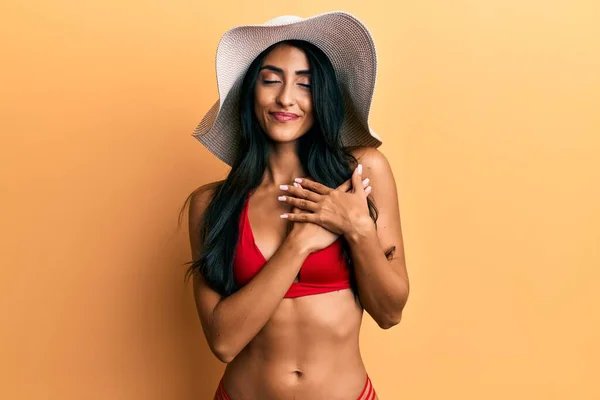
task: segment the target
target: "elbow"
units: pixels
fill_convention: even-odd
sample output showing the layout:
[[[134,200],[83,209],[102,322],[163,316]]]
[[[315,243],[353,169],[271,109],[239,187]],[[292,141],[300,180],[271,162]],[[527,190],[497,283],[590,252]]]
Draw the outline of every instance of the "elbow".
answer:
[[[227,364],[231,362],[235,358],[234,355],[228,352],[217,349],[212,349],[213,354],[223,363]]]
[[[386,330],[391,328],[399,324],[402,318],[403,311],[408,299],[409,291],[407,287],[397,301],[386,310],[381,312],[379,316],[376,321],[379,327]]]
[[[386,330],[391,328],[399,324],[401,320],[402,314],[401,312],[396,315],[390,315],[383,317],[377,319],[376,322],[380,328]]]
[[[376,322],[380,328],[386,330],[391,328],[397,325],[401,322],[404,308],[406,301],[403,301],[402,303],[388,310],[383,311],[383,310],[379,313],[376,319]]]
[[[368,312],[380,328],[386,330],[391,328],[399,324],[402,318],[403,311],[405,302],[403,302],[393,306],[391,305],[386,305],[380,304],[367,308]]]
[[[214,355],[222,362],[228,364],[234,359],[237,354],[231,347],[225,343],[221,341],[214,341],[210,345],[211,350]]]

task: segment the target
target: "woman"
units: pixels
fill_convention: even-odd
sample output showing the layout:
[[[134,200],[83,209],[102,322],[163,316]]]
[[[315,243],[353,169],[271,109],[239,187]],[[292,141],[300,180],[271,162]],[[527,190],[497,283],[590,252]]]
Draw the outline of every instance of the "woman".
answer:
[[[358,338],[364,309],[385,330],[399,323],[409,292],[395,182],[387,159],[376,149],[382,142],[368,127],[367,119],[375,81],[376,57],[371,37],[363,24],[347,13],[333,12],[309,18],[281,17],[262,25],[237,27],[224,34],[217,52],[217,70],[220,99],[203,119],[194,134],[212,153],[233,167],[225,180],[204,186],[190,195],[189,227],[193,261],[187,275],[193,277],[195,300],[203,330],[212,352],[227,365],[214,399],[267,399],[328,400],[378,399],[360,355]]]

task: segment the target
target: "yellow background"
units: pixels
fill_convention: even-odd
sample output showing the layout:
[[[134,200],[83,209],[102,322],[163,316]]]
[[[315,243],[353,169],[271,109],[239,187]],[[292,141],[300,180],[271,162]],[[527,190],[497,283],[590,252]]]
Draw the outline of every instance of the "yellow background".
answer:
[[[233,1],[81,1],[67,0],[10,2],[0,5],[1,259],[0,399],[210,399],[223,369],[205,343],[188,286],[183,283],[184,262],[190,259],[186,227],[177,230],[177,213],[186,195],[201,184],[223,178],[228,169],[189,135],[217,96],[214,59],[218,38],[234,25],[263,22],[282,13],[306,16],[341,8],[358,16],[372,30],[381,64],[370,123],[385,141],[381,149],[392,164],[398,186],[408,269],[412,292],[400,326],[382,332],[367,315],[360,340],[365,361],[381,400],[465,399],[600,399],[599,294],[600,236],[600,5],[597,1],[431,0],[398,2],[305,0],[301,2]]]

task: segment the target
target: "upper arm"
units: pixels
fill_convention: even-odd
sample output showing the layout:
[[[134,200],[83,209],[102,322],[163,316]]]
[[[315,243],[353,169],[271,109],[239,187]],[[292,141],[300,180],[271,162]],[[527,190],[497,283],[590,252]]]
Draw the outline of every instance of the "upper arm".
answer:
[[[201,229],[206,209],[214,193],[213,188],[204,186],[196,190],[190,197],[189,214],[189,237],[192,256],[192,260],[196,261],[199,257],[204,243],[203,233]],[[211,332],[210,328],[212,315],[215,308],[222,298],[222,296],[210,287],[199,273],[192,274],[194,299],[203,330],[209,344],[212,348]]]
[[[369,178],[372,189],[370,196],[378,210],[377,227],[377,232],[380,243],[384,251],[386,251],[395,246],[395,250],[390,261],[391,265],[403,278],[408,285],[408,277],[406,269],[403,240],[398,197],[396,184],[391,167],[387,159],[378,149],[370,147],[360,147],[352,150],[351,152],[363,166],[362,178]]]

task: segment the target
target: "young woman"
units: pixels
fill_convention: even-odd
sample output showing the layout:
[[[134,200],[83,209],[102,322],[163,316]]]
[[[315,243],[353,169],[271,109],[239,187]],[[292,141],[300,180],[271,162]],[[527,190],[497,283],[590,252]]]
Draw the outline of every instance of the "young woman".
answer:
[[[386,158],[376,149],[382,141],[368,126],[368,115],[375,82],[376,56],[371,36],[362,23],[348,13],[332,12],[309,18],[281,17],[262,25],[236,27],[223,36],[217,52],[217,70],[220,99],[204,118],[193,134],[214,154],[232,167],[226,179],[200,188],[190,195],[189,227],[193,260],[186,276],[193,276],[195,299],[203,330],[212,352],[227,365],[214,399],[250,400],[315,399],[339,400],[378,399],[359,353],[359,333],[364,309],[385,330],[399,323],[409,293],[395,180]]]

